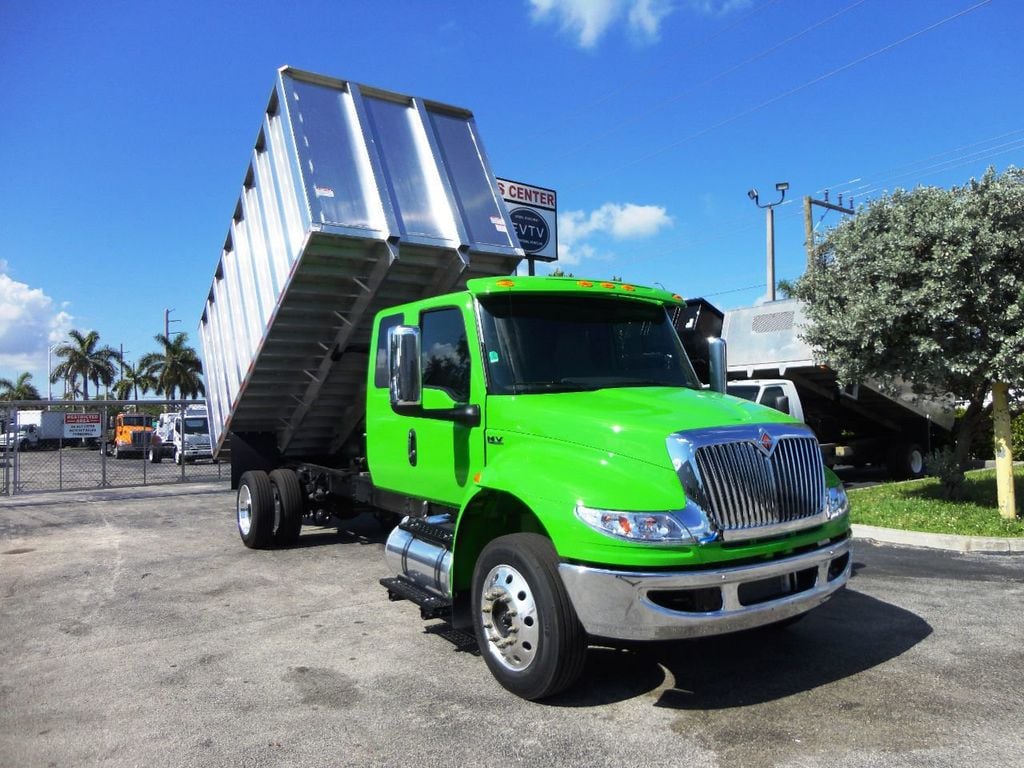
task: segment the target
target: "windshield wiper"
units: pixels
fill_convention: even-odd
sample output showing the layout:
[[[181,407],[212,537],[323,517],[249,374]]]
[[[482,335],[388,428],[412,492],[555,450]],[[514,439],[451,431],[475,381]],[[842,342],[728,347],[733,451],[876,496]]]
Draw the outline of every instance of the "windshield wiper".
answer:
[[[515,393],[519,394],[538,393],[557,393],[572,392],[593,391],[600,388],[598,385],[569,379],[563,379],[558,381],[536,382],[516,382],[513,386]]]

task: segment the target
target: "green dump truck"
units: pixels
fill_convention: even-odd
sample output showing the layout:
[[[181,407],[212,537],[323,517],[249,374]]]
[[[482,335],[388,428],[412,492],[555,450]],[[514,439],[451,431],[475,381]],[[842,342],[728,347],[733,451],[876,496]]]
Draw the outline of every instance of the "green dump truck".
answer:
[[[279,74],[200,324],[215,451],[230,449],[238,531],[245,546],[257,549],[294,543],[305,520],[374,512],[397,522],[384,544],[387,595],[418,604],[421,616],[471,631],[494,678],[516,695],[537,700],[569,687],[580,674],[590,640],[662,640],[706,636],[792,621],[836,594],[851,575],[848,505],[842,485],[824,465],[816,439],[805,426],[777,411],[725,395],[725,345],[711,344],[711,388],[698,381],[669,316],[684,303],[677,294],[615,282],[513,276],[522,255],[469,111],[283,67]]]

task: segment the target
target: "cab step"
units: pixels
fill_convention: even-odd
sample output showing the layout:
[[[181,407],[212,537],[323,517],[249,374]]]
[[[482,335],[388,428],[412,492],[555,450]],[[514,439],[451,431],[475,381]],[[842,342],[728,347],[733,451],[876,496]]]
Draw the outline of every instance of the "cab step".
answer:
[[[401,577],[382,578],[379,583],[388,590],[389,599],[393,601],[402,600],[409,600],[420,607],[421,616],[424,620],[433,619],[450,619],[452,605],[451,600],[437,596],[409,580]]]
[[[450,550],[454,539],[454,524],[450,522],[438,523],[422,518],[407,517],[399,524],[399,528],[408,531],[417,538],[440,546]]]

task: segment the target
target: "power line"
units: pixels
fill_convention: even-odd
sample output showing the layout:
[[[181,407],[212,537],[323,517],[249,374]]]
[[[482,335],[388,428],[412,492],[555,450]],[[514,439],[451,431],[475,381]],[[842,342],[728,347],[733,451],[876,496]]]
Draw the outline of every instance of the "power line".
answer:
[[[886,176],[913,168],[918,165],[932,161],[947,155],[955,154],[978,146],[1019,134],[1024,133],[1024,129],[1016,129],[988,138],[979,140],[934,154],[927,157],[875,173],[876,177],[880,175]],[[850,184],[863,181],[860,176],[846,181],[830,184],[816,191],[815,194],[824,194],[827,190],[845,188]]]
[[[699,40],[680,55],[674,56],[646,69],[638,76],[613,89],[604,92],[602,96],[567,114],[556,121],[547,123],[544,131],[530,135],[521,143],[513,146],[513,149],[531,146],[538,138],[547,137],[551,134],[553,128],[557,128],[601,105],[620,93],[636,85],[645,83],[650,74],[665,68],[682,57],[706,46],[781,0],[765,0],[767,1],[736,18],[732,23],[713,33]]]
[[[864,62],[889,51],[937,28],[968,14],[986,5],[990,4],[992,0],[982,0],[965,9],[942,19],[897,40],[777,95],[755,106],[724,119],[684,138],[664,146],[652,152],[617,166],[602,174],[583,183],[583,186],[588,186],[615,174],[625,168],[651,159],[694,140],[796,94]]]
[[[908,176],[914,176],[921,178],[939,173],[1019,150],[1024,150],[1024,138],[1008,142],[973,153],[952,158],[911,171],[886,177],[863,191],[856,191],[857,196],[866,196],[884,189],[892,182]]]
[[[867,0],[856,0],[848,6],[813,24],[737,64],[729,67],[677,94],[660,102],[650,109],[626,121],[620,121],[601,133],[595,135],[588,141],[578,144],[571,149],[564,152],[562,156],[570,156],[627,127],[644,121],[652,115],[692,94],[698,90],[774,53],[791,43],[863,4]]]

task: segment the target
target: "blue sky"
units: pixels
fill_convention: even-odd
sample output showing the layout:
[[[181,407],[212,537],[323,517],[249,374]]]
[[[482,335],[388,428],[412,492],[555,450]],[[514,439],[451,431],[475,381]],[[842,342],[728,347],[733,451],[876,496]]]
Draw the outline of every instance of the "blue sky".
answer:
[[[168,307],[172,332],[186,331],[198,348],[197,325],[278,66],[284,64],[472,109],[496,174],[558,190],[561,267],[578,275],[661,285],[688,296],[705,295],[724,308],[751,304],[765,294],[765,217],[746,196],[752,186],[773,202],[776,182],[790,182],[786,204],[776,209],[777,277],[794,279],[804,267],[801,197],[843,194],[859,205],[896,187],[961,184],[985,170],[1023,164],[1024,126],[1020,54],[1024,4],[1014,0],[580,0],[275,2],[0,2],[0,85],[6,104],[0,134],[0,378],[30,370],[40,391],[46,392],[47,349],[70,329],[93,330],[132,361],[153,350]],[[840,214],[817,212],[818,230],[836,225]]]

